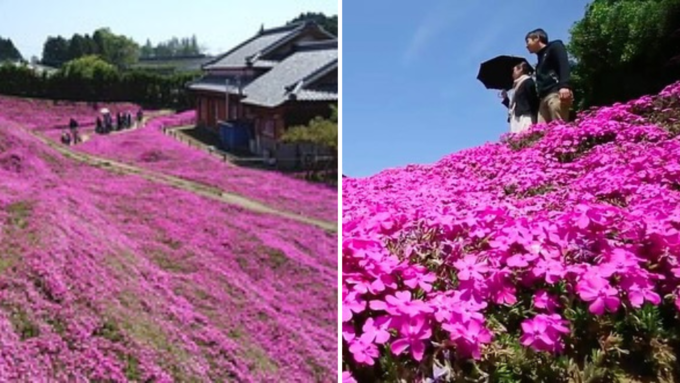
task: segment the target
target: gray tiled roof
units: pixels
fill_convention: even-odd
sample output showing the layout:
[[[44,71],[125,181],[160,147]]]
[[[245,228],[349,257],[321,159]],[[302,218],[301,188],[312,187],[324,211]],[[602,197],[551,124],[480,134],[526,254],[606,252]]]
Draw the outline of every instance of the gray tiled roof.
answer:
[[[247,65],[247,59],[288,37],[297,33],[304,28],[304,24],[296,24],[288,26],[269,30],[257,35],[226,53],[217,57],[215,60],[206,64],[203,69],[234,68],[241,68]]]
[[[291,93],[295,93],[298,100],[337,99],[337,89],[335,98],[331,95],[332,91],[328,89],[320,90],[308,89],[303,80],[322,71],[326,73],[337,68],[338,53],[337,48],[337,41],[300,45],[298,51],[287,58],[269,71],[258,78],[244,88],[244,93],[246,97],[242,102],[267,107],[274,107],[282,104],[288,100]]]
[[[235,79],[227,76],[221,76],[209,75],[201,78],[189,84],[188,88],[194,90],[203,90],[224,93],[226,89],[231,93],[235,93],[239,91],[238,90]],[[227,80],[230,80],[230,83],[227,88]]]
[[[260,68],[271,68],[278,64],[278,62],[277,61],[269,60],[258,60],[254,62],[254,66]]]

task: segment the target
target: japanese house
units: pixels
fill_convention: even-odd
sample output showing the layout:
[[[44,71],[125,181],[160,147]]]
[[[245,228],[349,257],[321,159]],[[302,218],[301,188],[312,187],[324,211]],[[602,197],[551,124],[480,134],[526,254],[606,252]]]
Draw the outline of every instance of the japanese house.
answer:
[[[257,35],[204,65],[202,78],[190,84],[189,88],[195,95],[198,125],[218,134],[222,122],[237,122],[247,124],[250,132],[250,151],[264,156],[275,149],[277,142],[288,127],[307,124],[315,116],[330,116],[330,105],[337,103],[337,82],[338,78],[337,43],[335,37],[313,22],[307,22],[261,31]]]

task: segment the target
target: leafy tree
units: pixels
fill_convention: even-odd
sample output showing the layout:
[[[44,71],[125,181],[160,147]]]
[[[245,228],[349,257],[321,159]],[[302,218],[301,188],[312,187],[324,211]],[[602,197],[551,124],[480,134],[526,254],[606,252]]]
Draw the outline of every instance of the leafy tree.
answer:
[[[118,81],[118,71],[116,67],[95,55],[84,56],[68,62],[62,67],[55,77],[55,81],[69,94],[74,98],[84,100],[94,100],[106,94],[109,89]]]
[[[108,62],[120,68],[125,68],[136,62],[138,60],[140,51],[139,46],[135,41],[125,36],[113,34],[109,28],[103,28],[95,31],[94,37],[99,49],[101,57],[105,59]]]
[[[330,17],[322,13],[307,12],[301,14],[297,17],[289,22],[288,24],[296,23],[306,21],[314,21],[327,31],[335,36],[339,35],[338,34],[338,18],[336,14]]]
[[[104,28],[96,30],[93,34],[92,39],[94,43],[97,48],[97,53],[102,57],[106,57],[108,53],[106,49],[105,36],[107,32],[111,32],[107,29],[102,29]]]
[[[14,45],[11,39],[0,38],[0,62],[5,61],[20,61],[24,59],[18,50]]]
[[[676,0],[594,0],[587,8],[584,18],[576,23],[572,28],[569,49],[576,62],[573,74],[577,101],[580,109],[631,99],[646,94],[656,93],[664,86],[680,77],[680,39],[678,35],[680,28],[680,3]]]
[[[147,39],[145,44],[140,49],[140,57],[143,58],[147,58],[152,57],[154,53],[154,49],[149,39]]]
[[[93,55],[89,55],[78,58],[68,62],[60,70],[65,76],[70,77],[77,76],[88,80],[92,80],[97,72],[106,72],[114,74],[117,72],[116,67],[100,58],[99,56]]]
[[[100,54],[98,45],[97,44],[91,36],[85,33],[84,38],[84,55],[87,55]]]
[[[199,55],[205,50],[200,47],[195,36],[178,39],[177,37],[173,37],[167,41],[159,43],[154,47],[148,39],[147,42],[143,48],[142,57],[147,58],[153,57],[156,58],[171,58],[181,56],[192,56]]]
[[[43,64],[57,67],[68,61],[69,55],[69,42],[61,36],[55,37],[48,37],[43,47],[42,60]]]
[[[88,46],[85,38],[78,34],[74,34],[72,38],[70,39],[68,52],[69,60],[77,59],[93,52],[88,52]]]

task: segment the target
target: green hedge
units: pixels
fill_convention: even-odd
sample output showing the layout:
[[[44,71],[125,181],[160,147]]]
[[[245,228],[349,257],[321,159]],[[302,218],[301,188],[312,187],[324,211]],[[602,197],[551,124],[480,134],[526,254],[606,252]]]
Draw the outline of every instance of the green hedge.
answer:
[[[148,108],[168,108],[178,110],[185,110],[193,107],[193,101],[186,87],[186,83],[198,77],[201,73],[186,73],[163,76],[141,70],[136,70],[120,72],[115,69],[99,67],[87,73],[80,71],[67,70],[67,65],[51,76],[36,73],[27,67],[4,65],[0,67],[0,94],[30,97],[92,102],[133,102]]]

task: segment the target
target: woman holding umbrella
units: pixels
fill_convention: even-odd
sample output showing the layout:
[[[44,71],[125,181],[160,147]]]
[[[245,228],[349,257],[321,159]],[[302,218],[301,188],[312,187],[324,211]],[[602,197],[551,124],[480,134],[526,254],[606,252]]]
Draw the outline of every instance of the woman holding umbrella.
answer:
[[[536,124],[540,101],[538,97],[535,83],[530,75],[533,71],[530,65],[525,61],[523,61],[513,67],[512,71],[513,85],[512,89],[513,91],[512,99],[509,98],[505,90],[501,91],[502,102],[509,110],[509,115],[510,129],[511,133],[519,133],[528,129],[532,124]]]

